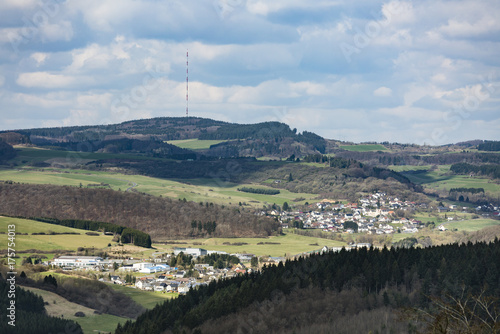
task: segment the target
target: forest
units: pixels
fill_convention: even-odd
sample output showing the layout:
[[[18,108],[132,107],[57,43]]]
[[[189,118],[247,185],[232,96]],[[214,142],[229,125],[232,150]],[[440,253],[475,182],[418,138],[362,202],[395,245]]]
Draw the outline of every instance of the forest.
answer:
[[[152,236],[153,241],[166,240],[189,237],[193,234],[192,221],[196,220],[202,223],[215,222],[210,229],[203,229],[196,234],[201,237],[209,234],[219,237],[258,237],[274,235],[280,232],[279,222],[267,217],[257,216],[252,213],[235,208],[221,206],[211,203],[197,203],[158,197],[137,193],[116,191],[105,189],[89,189],[66,186],[19,184],[7,182],[0,182],[0,213],[11,216],[55,218],[61,220],[84,220],[111,223],[142,231]]]
[[[209,333],[262,332],[263,325],[268,333],[283,333],[302,332],[310,326],[329,326],[346,320],[342,316],[358,320],[357,333],[370,319],[373,332],[376,328],[382,328],[389,332],[417,333],[417,330],[432,333],[438,328],[445,329],[444,333],[460,330],[470,333],[500,333],[498,318],[500,314],[500,241],[496,239],[491,243],[459,244],[422,248],[360,249],[311,255],[264,268],[260,271],[214,282],[190,291],[184,296],[168,301],[139,316],[135,322],[129,321],[116,329],[116,334],[133,333]],[[284,299],[296,300],[298,295],[304,297],[298,304],[304,307],[288,307],[289,313],[283,313]],[[326,307],[330,314],[320,310],[318,314],[312,313],[315,303]],[[373,315],[378,312],[386,315],[373,322]],[[304,306],[311,305],[311,296],[318,297],[310,308]],[[346,300],[345,304],[339,304],[339,300]],[[399,312],[403,317],[393,316]],[[274,321],[266,321],[270,316]]]

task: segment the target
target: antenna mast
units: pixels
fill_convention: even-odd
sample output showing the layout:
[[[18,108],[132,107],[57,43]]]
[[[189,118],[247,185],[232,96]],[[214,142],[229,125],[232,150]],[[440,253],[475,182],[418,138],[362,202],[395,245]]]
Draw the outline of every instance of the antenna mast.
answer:
[[[186,56],[186,118],[188,118],[188,51],[187,49]]]

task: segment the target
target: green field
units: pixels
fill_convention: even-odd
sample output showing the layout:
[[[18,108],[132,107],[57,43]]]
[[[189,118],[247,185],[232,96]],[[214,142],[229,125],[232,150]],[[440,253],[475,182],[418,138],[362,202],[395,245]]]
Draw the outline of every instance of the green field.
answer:
[[[163,249],[167,252],[172,252],[174,247],[197,247],[212,250],[222,251],[230,253],[250,253],[259,256],[276,256],[295,255],[320,249],[324,246],[333,247],[347,246],[345,242],[331,240],[320,238],[297,235],[292,233],[286,233],[285,235],[266,238],[212,238],[206,239],[178,240],[179,244],[172,244],[164,245],[154,244],[154,248]],[[232,245],[224,245],[224,243],[248,243],[245,245],[238,246]],[[278,243],[280,244],[259,244],[266,242]]]
[[[469,231],[467,232],[477,231],[489,226],[500,225],[500,221],[498,220],[486,219],[474,219],[472,220],[459,221],[455,222],[454,221],[443,225],[449,229],[456,229],[459,231]]]
[[[225,142],[228,140],[207,140],[191,139],[188,139],[184,140],[175,140],[169,141],[166,143],[171,144],[177,146],[181,148],[193,150],[208,149],[209,149],[211,145],[215,145],[221,143],[221,142]]]
[[[345,150],[359,152],[380,151],[387,151],[386,147],[380,144],[357,144],[355,145],[341,145],[340,148]]]
[[[207,201],[219,204],[237,204],[245,202],[249,205],[260,207],[264,204],[276,204],[281,205],[285,202],[291,203],[295,198],[306,198],[300,204],[314,199],[318,195],[305,193],[293,193],[287,190],[281,189],[279,195],[268,195],[244,193],[236,189],[246,184],[239,185],[234,183],[219,184],[213,179],[174,180],[170,180],[138,175],[128,175],[110,172],[47,168],[19,168],[17,169],[6,169],[0,170],[0,180],[10,180],[16,182],[39,184],[65,185],[86,187],[90,184],[107,184],[111,189],[124,191],[133,186],[138,191],[147,193],[151,195],[183,199],[198,202]],[[251,187],[254,185],[245,185]]]

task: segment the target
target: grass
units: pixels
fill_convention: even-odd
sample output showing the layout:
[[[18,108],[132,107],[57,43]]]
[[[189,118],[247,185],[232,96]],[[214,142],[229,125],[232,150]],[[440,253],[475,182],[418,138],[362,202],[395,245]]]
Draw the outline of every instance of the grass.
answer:
[[[144,307],[148,309],[154,308],[157,304],[162,303],[166,300],[177,297],[179,295],[176,293],[164,293],[140,290],[129,287],[113,284],[109,284],[113,289],[130,297],[136,302]]]
[[[15,225],[16,236],[15,243],[15,250],[20,251],[31,249],[37,249],[43,251],[52,251],[60,249],[76,251],[78,247],[93,248],[99,249],[106,248],[108,244],[112,242],[112,236],[98,235],[100,236],[89,236],[85,234],[88,230],[83,230],[23,219],[4,217],[0,217],[0,232],[6,232],[9,225]],[[35,233],[43,232],[47,233],[51,231],[59,233],[68,232],[81,233],[77,235],[31,235]],[[0,249],[7,249],[7,235],[3,234],[4,238],[0,239]],[[22,235],[19,233],[28,233],[28,235]]]
[[[380,151],[387,151],[386,147],[380,144],[357,144],[355,145],[341,145],[340,148],[345,150],[359,152]]]
[[[251,184],[241,184],[229,183],[219,184],[213,179],[205,179],[179,180],[171,180],[138,175],[127,175],[119,173],[109,172],[80,170],[45,168],[40,169],[28,168],[21,168],[17,169],[8,169],[0,170],[0,180],[8,180],[25,183],[81,186],[85,187],[89,184],[108,184],[112,190],[125,190],[136,184],[135,190],[153,195],[180,199],[185,198],[190,201],[201,202],[207,201],[226,205],[237,204],[245,202],[249,205],[260,207],[265,204],[276,204],[281,205],[285,202],[292,203],[294,199],[299,198],[306,199],[298,203],[302,204],[306,201],[312,201],[318,195],[305,193],[293,193],[284,189],[280,189],[280,195],[264,195],[239,192],[237,188],[244,186],[255,186]]]
[[[66,319],[73,320],[80,324],[84,333],[96,333],[96,331],[102,331],[113,332],[118,324],[119,323],[123,324],[129,319],[106,314],[94,314],[94,310],[78,304],[71,302],[56,294],[48,291],[29,287],[23,287],[23,289],[29,290],[40,296],[48,303],[45,307],[49,316],[61,317],[62,315]],[[86,317],[76,317],[75,312],[83,312]]]
[[[195,150],[205,149],[209,149],[211,145],[215,145],[224,142],[228,141],[226,140],[207,140],[191,139],[187,139],[185,140],[175,140],[169,141],[166,143],[171,144],[177,146],[181,148]]]
[[[179,244],[175,244],[161,245],[157,244],[153,245],[155,248],[162,249],[167,252],[172,252],[174,247],[197,247],[211,250],[224,251],[230,253],[251,253],[257,256],[275,256],[294,255],[319,249],[326,245],[332,247],[345,246],[347,243],[338,241],[314,237],[303,236],[290,233],[286,233],[285,235],[266,238],[214,238],[204,239],[178,240]],[[248,243],[245,245],[240,246],[230,245],[224,245],[224,243]],[[278,244],[263,244],[272,242]],[[259,245],[258,243],[264,243]]]
[[[456,229],[459,231],[464,231],[471,232],[480,230],[486,227],[497,225],[500,225],[500,221],[491,219],[472,219],[474,220],[469,220],[453,222],[446,224],[445,225],[446,228],[451,229]]]

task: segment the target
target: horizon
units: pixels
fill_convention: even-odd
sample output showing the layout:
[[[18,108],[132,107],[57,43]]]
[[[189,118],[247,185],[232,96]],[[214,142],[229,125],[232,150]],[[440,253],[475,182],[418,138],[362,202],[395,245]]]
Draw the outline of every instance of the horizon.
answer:
[[[161,117],[184,117],[186,109],[186,50],[189,50],[189,115],[240,124],[252,124],[269,121],[280,121],[301,132],[310,131],[326,138],[347,142],[393,142],[437,146],[473,140],[500,140],[500,59],[496,56],[500,50],[499,31],[500,3],[493,0],[427,1],[338,2],[329,0],[313,3],[304,0],[267,2],[260,0],[224,0],[180,2],[125,1],[107,0],[82,3],[28,0],[23,2],[7,1],[0,4],[0,27],[4,37],[0,41],[0,111],[2,131],[36,128],[112,124],[141,119]]]
[[[40,129],[59,128],[72,127],[93,127],[104,126],[117,125],[137,121],[142,121],[158,119],[164,118],[179,119],[187,118],[181,116],[179,117],[158,116],[158,117],[138,119],[129,120],[118,123],[106,124],[91,124],[60,126],[53,127],[33,128],[14,129],[4,130],[0,129],[0,133],[5,132],[11,132],[31,130]],[[321,137],[328,140],[338,141],[342,143],[358,145],[365,144],[398,144],[407,145],[430,146],[428,147],[437,146],[443,146],[454,145],[466,142],[477,141],[481,141],[485,142],[490,140],[482,139],[478,138],[459,142],[452,142],[439,145],[420,144],[408,142],[396,142],[380,141],[382,142],[372,141],[355,142],[353,141],[343,141],[335,138],[331,138]],[[209,118],[205,118],[196,116],[189,116],[188,118],[195,118],[199,119],[212,120],[218,122],[224,122],[228,124],[248,125],[255,124],[265,123],[266,122],[248,123],[243,123],[227,122]],[[311,131],[305,129],[302,131],[296,133],[303,133],[304,131],[311,132]],[[287,125],[291,130],[292,128],[289,124],[281,123]],[[272,121],[266,121],[269,122],[274,122]]]

